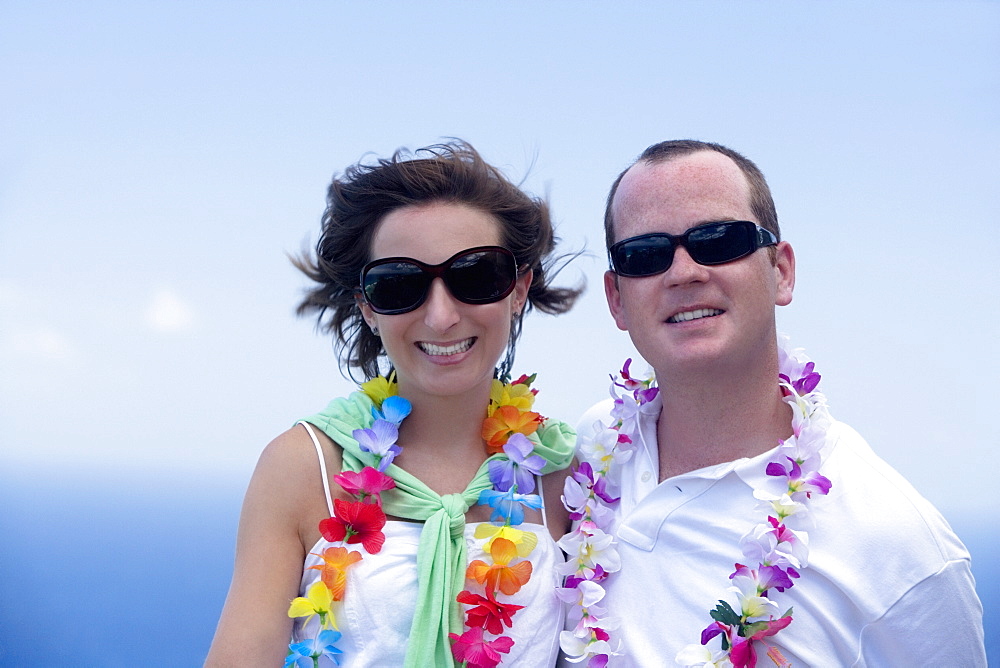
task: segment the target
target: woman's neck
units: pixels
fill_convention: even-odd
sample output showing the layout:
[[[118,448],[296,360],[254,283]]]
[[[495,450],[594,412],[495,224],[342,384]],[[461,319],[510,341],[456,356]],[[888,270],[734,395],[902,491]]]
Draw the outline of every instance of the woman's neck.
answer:
[[[432,448],[438,457],[458,456],[470,452],[486,457],[482,434],[482,428],[490,396],[491,380],[469,391],[451,395],[436,395],[412,392],[407,395],[405,383],[400,382],[400,394],[411,402],[412,412],[400,428],[399,443],[409,452]]]

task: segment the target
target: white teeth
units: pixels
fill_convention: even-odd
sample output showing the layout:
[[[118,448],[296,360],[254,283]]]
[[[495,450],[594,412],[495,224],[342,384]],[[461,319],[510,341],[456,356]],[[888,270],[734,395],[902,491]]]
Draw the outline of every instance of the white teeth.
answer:
[[[419,342],[418,345],[422,351],[429,355],[436,356],[451,355],[467,351],[473,344],[476,338],[470,338],[466,340],[449,346],[442,346],[425,342]]]
[[[667,321],[669,323],[675,323],[688,321],[713,316],[721,315],[724,311],[720,309],[703,308],[691,311],[683,312],[671,316]]]

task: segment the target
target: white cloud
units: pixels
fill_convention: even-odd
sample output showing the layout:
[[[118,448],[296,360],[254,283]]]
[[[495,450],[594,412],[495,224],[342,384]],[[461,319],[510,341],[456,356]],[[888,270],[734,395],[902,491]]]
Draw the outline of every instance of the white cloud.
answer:
[[[69,337],[53,328],[42,325],[21,327],[10,333],[8,342],[11,351],[21,357],[54,361],[66,361],[75,356],[75,349]]]
[[[11,360],[50,361],[61,362],[70,360],[76,356],[77,349],[70,337],[61,330],[41,321],[31,313],[34,309],[27,290],[10,281],[0,280],[0,307],[3,313],[3,319],[0,323],[0,357]]]
[[[146,324],[155,331],[165,333],[180,333],[190,331],[194,328],[195,316],[193,309],[170,289],[160,289],[154,296],[145,313]]]

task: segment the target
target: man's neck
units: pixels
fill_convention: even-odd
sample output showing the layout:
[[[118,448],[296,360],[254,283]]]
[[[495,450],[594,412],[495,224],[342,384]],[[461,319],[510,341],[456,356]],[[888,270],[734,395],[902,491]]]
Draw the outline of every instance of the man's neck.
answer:
[[[661,378],[663,406],[657,426],[660,480],[701,468],[763,453],[791,435],[791,409],[782,401],[777,382],[777,355],[750,368],[716,373],[701,373],[685,377]]]

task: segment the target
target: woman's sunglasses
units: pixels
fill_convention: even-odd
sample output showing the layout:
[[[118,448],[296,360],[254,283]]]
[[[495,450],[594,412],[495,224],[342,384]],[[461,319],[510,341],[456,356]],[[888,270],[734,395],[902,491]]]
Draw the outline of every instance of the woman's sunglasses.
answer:
[[[779,242],[774,234],[751,221],[727,221],[698,225],[679,235],[663,233],[652,233],[629,238],[613,244],[609,251],[612,270],[622,277],[641,277],[659,274],[668,270],[672,263],[676,246],[683,246],[694,261],[702,265],[717,265],[727,263],[749,255],[761,247],[775,245]]]
[[[430,265],[411,258],[397,257],[379,259],[366,264],[360,275],[360,289],[365,300],[374,312],[387,315],[400,314],[414,310],[423,304],[428,294],[433,279],[441,278],[452,296],[463,303],[478,305],[497,302],[509,295],[513,290],[518,273],[516,259],[508,249],[495,246],[483,246],[463,250],[440,264]]]

